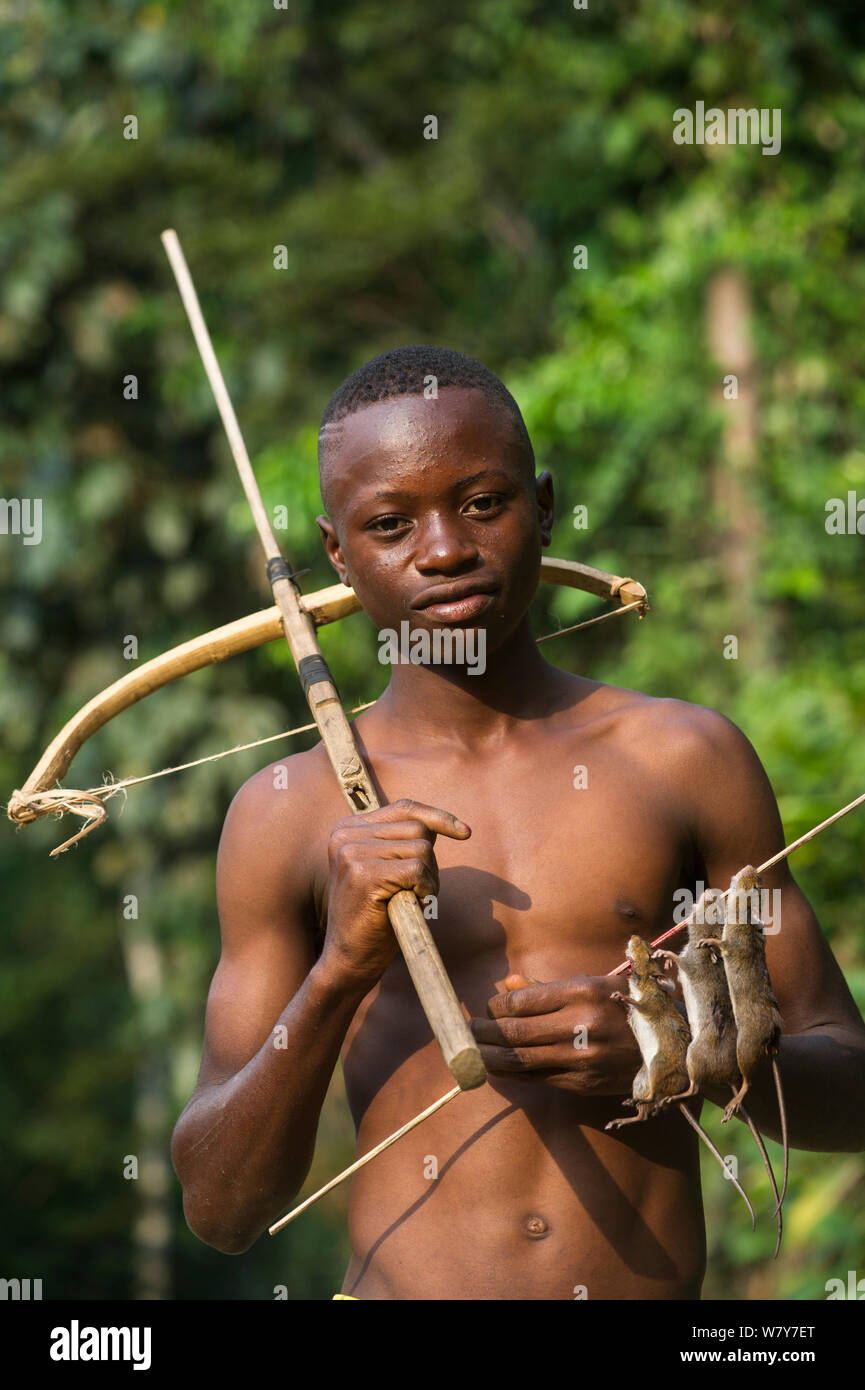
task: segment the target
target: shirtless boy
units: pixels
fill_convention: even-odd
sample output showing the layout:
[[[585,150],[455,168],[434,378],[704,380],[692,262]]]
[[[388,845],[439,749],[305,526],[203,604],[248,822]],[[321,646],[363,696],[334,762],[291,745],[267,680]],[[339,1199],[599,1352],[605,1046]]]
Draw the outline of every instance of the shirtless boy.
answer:
[[[286,760],[287,789],[267,767],[241,787],[225,820],[216,873],[223,949],[209,995],[202,1066],[194,1095],[178,1120],[172,1150],[189,1226],[200,1239],[225,1253],[242,1253],[290,1206],[309,1170],[322,1101],[339,1055],[362,1154],[449,1088],[450,1078],[418,1002],[386,916],[386,902],[400,888],[438,897],[434,935],[458,997],[469,1011],[489,1076],[376,1159],[353,1180],[349,1216],[352,1251],[342,1293],[361,1300],[569,1300],[583,1286],[589,1299],[698,1299],[706,1260],[697,1138],[678,1113],[607,1134],[641,1062],[623,1009],[609,999],[622,980],[609,978],[633,932],[650,940],[671,924],[675,891],[700,881],[723,888],[744,864],[763,862],[785,843],[774,794],[749,740],[720,713],[679,700],[656,698],[559,671],[539,655],[527,616],[553,523],[553,487],[547,471],[536,477],[533,452],[518,408],[497,378],[471,359],[440,349],[413,346],[384,354],[349,377],[326,409],[320,442],[324,547],[340,579],[352,585],[376,629],[473,629],[485,632],[486,667],[394,664],[385,693],[354,725],[387,807],[349,817],[321,745]],[[783,862],[765,876],[764,887],[782,889],[782,931],[767,937],[767,960],[785,1024],[780,1060],[793,1147],[834,1152],[865,1149],[865,1026],[808,902]],[[747,1102],[764,1134],[780,1137],[772,1072],[763,1066]],[[574,765],[586,766],[588,786],[574,789]],[[573,1046],[579,1025],[588,1028],[588,1047]],[[438,398],[423,394],[430,374],[438,379]],[[284,1025],[287,1046],[274,1047],[276,1025]]]

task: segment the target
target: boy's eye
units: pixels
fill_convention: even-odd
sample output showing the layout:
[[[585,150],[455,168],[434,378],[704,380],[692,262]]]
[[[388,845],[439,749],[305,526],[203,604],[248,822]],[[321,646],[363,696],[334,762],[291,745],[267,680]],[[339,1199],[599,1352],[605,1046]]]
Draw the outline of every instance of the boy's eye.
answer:
[[[502,499],[500,494],[485,494],[474,498],[467,504],[467,508],[474,508],[481,513],[492,511],[499,505]]]
[[[493,493],[479,495],[469,500],[463,507],[463,513],[470,515],[484,515],[491,514],[499,508],[503,500],[503,495]],[[410,524],[406,518],[395,514],[376,517],[368,523],[367,529],[383,534],[393,533]]]

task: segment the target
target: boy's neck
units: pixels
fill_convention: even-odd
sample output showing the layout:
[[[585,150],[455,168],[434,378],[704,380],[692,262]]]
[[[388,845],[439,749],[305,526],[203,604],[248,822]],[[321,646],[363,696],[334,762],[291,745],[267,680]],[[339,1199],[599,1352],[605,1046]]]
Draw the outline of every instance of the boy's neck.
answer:
[[[539,652],[527,618],[523,620],[509,641],[486,656],[485,670],[473,674],[464,666],[393,664],[390,683],[377,703],[376,710],[397,724],[401,743],[407,734],[420,738],[432,738],[473,746],[487,738],[493,739],[516,723],[536,719],[561,706],[567,688],[572,699],[574,677],[549,665]]]

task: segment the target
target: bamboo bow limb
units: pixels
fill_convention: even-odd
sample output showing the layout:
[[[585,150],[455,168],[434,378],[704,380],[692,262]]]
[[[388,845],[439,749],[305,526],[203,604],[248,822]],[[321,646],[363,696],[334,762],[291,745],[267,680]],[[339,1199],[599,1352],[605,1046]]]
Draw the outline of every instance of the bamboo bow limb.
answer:
[[[21,788],[14,791],[7,807],[8,817],[19,824],[30,824],[44,813],[37,799],[40,793],[49,792],[66,773],[80,748],[99,728],[149,694],[187,674],[284,637],[280,610],[275,605],[184,642],[135,668],[92,699],[68,721],[52,741]],[[337,584],[300,598],[301,606],[319,626],[358,610],[359,605],[353,591]]]
[[[446,1093],[359,1159],[269,1228],[269,1234],[275,1234],[391,1145],[456,1097],[460,1092],[458,1086]],[[755,872],[759,874],[788,856],[795,850],[854,809],[865,802],[865,792],[760,865]],[[681,923],[666,931],[650,944],[654,948],[686,928],[693,917],[693,913]],[[627,960],[608,973],[608,977],[616,976],[627,970],[629,964]],[[723,900],[728,899],[730,890],[723,894]]]
[[[301,606],[296,583],[276,541],[258,486],[176,233],[170,229],[161,234],[255,522],[267,562],[267,572],[281,617],[286,640],[296,665],[305,694],[341,790],[353,814],[378,809],[381,804],[358,748],[318,642],[314,620]],[[469,1089],[484,1083],[486,1070],[415,893],[403,890],[388,900],[388,917],[424,1011],[448,1067],[461,1089]]]
[[[98,812],[98,788],[85,792],[62,789],[56,785],[67,772],[82,744],[106,723],[148,695],[187,674],[284,637],[282,617],[277,604],[188,640],[134,669],[87,702],[58,732],[21,788],[13,791],[6,809],[8,817],[19,825],[30,824],[42,816],[72,811],[90,816],[91,827],[106,817]],[[641,617],[649,607],[645,588],[637,582],[578,562],[544,557],[541,562],[540,579],[547,584],[577,588],[602,598],[618,598],[621,608],[601,616],[601,621],[633,606]],[[319,627],[360,611],[360,604],[351,587],[335,584],[300,598],[300,606]],[[81,833],[52,852],[52,856],[64,851]]]

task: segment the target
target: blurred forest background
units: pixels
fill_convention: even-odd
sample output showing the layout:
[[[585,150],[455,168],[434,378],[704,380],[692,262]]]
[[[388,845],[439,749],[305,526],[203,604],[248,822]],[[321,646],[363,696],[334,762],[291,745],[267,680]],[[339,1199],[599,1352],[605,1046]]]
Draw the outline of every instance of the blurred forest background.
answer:
[[[826,533],[826,501],[865,493],[865,233],[865,21],[856,6],[795,0],[613,0],[584,9],[516,0],[464,3],[212,0],[211,4],[8,0],[1,13],[0,440],[3,497],[43,498],[43,543],[0,534],[2,664],[0,781],[7,799],[68,716],[127,670],[124,636],[139,636],[139,660],[269,603],[255,535],[161,244],[165,226],[179,231],[268,506],[289,508],[285,547],[310,590],[332,581],[318,540],[315,442],[321,409],[347,373],[375,353],[405,342],[441,343],[475,355],[501,375],[522,406],[538,459],[555,477],[560,505],[551,553],[638,577],[650,591],[652,614],[560,639],[544,654],[565,669],[722,709],[749,735],[773,781],[789,841],[864,790],[863,536]],[[229,1260],[188,1233],[167,1151],[170,1131],[196,1080],[207,988],[219,953],[213,872],[221,821],[238,785],[283,750],[279,744],[135,789],[77,849],[50,862],[47,851],[81,825],[48,821],[0,836],[3,890],[0,1275],[43,1278],[43,1297],[214,1299],[327,1298],[339,1287],[347,1254],[344,1187],[285,1233]],[[826,1279],[865,1269],[865,1158],[794,1153],[782,1256],[774,1265],[766,1183],[743,1126],[722,1131],[710,1106],[709,1129],[740,1155],[742,1180],[766,1212],[754,1238],[715,1165],[704,1165],[709,1254],[705,1298],[823,1299]],[[156,770],[305,722],[305,707],[286,652],[277,645],[192,675],[124,714],[87,744],[64,781],[75,788]],[[859,811],[795,855],[792,861],[861,1007],[865,1003],[864,820]],[[674,144],[673,111],[696,105],[782,109],[782,147]],[[323,631],[323,645],[348,704],[375,697],[384,685],[371,627],[359,616]],[[351,1161],[353,1130],[335,1077],[307,1191]],[[538,634],[601,610],[586,594],[546,589],[533,609]],[[726,375],[738,376],[738,400],[723,398]],[[138,920],[122,917],[128,894],[139,898]],[[722,655],[729,634],[739,637],[738,660]],[[438,139],[423,138],[426,116],[438,117]]]

